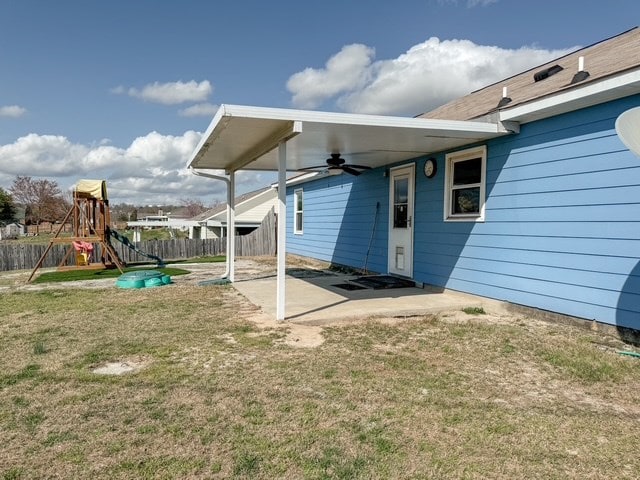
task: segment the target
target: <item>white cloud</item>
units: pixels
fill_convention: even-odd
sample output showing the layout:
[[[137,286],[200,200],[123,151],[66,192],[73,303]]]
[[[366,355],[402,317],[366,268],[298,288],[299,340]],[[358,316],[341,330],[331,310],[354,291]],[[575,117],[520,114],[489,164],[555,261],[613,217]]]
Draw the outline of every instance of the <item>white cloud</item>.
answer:
[[[200,104],[193,105],[184,109],[179,110],[179,115],[186,117],[192,117],[199,116],[212,117],[218,110],[219,106],[208,103],[198,103]]]
[[[0,106],[0,117],[11,117],[15,118],[20,117],[27,113],[26,109],[17,105],[12,105],[8,106]]]
[[[5,174],[18,175],[32,175],[36,173],[43,176],[61,176],[72,175],[74,171],[88,152],[88,148],[82,145],[72,144],[65,136],[45,135],[32,134],[17,139],[13,144],[0,146],[0,171]]]
[[[152,132],[143,137],[136,138],[126,150],[124,155],[129,159],[133,159],[135,164],[140,164],[139,167],[146,167],[150,173],[152,168],[167,170],[175,170],[177,166],[184,166],[200,140],[202,134],[192,131],[187,131],[181,136],[163,135],[157,132]]]
[[[351,112],[378,114],[413,115],[428,111],[453,99],[489,84],[566,54],[575,49],[548,50],[531,47],[522,47],[518,49],[505,49],[493,46],[478,45],[468,40],[441,40],[433,37],[416,46],[394,59],[386,60],[353,62],[346,67],[351,70],[347,72],[329,68],[322,70],[307,69],[292,76],[288,84],[289,90],[293,93],[292,102],[299,107],[300,99],[314,99],[307,103],[306,108],[314,108],[329,100],[334,100],[339,108]],[[357,51],[374,51],[359,44]],[[337,57],[353,46],[346,46],[332,59]],[[325,88],[317,83],[332,84],[335,88]],[[299,78],[306,78],[308,82],[301,82]]]
[[[199,83],[194,80],[187,82],[182,81],[162,83],[156,82],[145,85],[141,90],[133,87],[127,89],[123,86],[118,86],[109,90],[115,94],[127,94],[132,97],[139,98],[145,101],[167,105],[173,105],[191,102],[204,102],[213,93],[213,87],[209,81],[205,80]]]
[[[308,68],[291,76],[287,83],[287,88],[293,95],[292,101],[295,106],[301,108],[315,108],[325,100],[338,94],[363,87],[369,79],[369,69],[376,50],[361,44],[352,44],[344,47],[327,61],[324,69],[318,69]]]
[[[106,179],[111,203],[125,202],[139,205],[152,204],[180,204],[181,198],[199,198],[206,204],[212,204],[214,200],[225,201],[224,183],[196,176],[186,170],[186,163],[201,138],[201,132],[187,131],[183,135],[173,136],[152,132],[136,139],[125,149],[101,143],[90,145],[75,144],[63,136],[30,134],[10,144],[0,145],[0,186],[8,190],[17,175],[22,175],[55,180],[64,189],[71,189],[80,178]],[[244,172],[237,176],[237,189],[240,193],[263,187],[273,181],[268,175],[251,172]]]

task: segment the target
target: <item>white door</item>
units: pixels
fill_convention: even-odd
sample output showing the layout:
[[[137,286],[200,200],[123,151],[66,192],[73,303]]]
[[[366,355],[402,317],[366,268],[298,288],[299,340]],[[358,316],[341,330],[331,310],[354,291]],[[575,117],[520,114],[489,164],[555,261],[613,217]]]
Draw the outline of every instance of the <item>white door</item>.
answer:
[[[413,262],[413,225],[414,203],[415,164],[399,167],[390,170],[390,203],[388,269],[389,273],[412,278]]]

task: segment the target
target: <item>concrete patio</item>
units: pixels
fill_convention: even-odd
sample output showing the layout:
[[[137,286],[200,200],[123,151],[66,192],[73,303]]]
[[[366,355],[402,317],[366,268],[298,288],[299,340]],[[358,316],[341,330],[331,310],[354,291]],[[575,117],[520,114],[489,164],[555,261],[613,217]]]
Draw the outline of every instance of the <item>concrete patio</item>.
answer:
[[[502,302],[449,290],[439,290],[428,286],[420,287],[377,289],[367,288],[349,290],[336,285],[359,285],[355,281],[359,276],[326,270],[300,269],[289,269],[285,280],[286,290],[286,320],[290,322],[317,325],[374,317],[406,317],[438,313],[443,311],[460,310],[466,307],[481,307],[488,310],[502,309]],[[234,282],[233,286],[252,303],[260,307],[263,312],[275,318],[276,312],[276,275],[268,275],[261,278],[242,279]]]
[[[318,325],[375,317],[409,317],[463,309],[467,307],[482,307],[485,311],[497,313],[506,310],[503,302],[449,290],[438,289],[428,286],[421,287],[377,289],[367,288],[348,290],[337,285],[357,286],[358,274],[336,271],[327,263],[289,255],[285,282],[286,290],[286,321],[299,324]],[[236,278],[233,287],[261,310],[267,316],[276,319],[276,289],[275,258],[239,258],[236,263]],[[24,284],[29,271],[2,272],[0,287],[0,292],[15,290],[38,290],[56,288],[104,288],[114,286],[114,279],[92,280],[46,284]],[[225,269],[225,263],[181,263],[173,266],[187,269],[192,273],[172,277],[174,285],[205,285],[219,280]]]

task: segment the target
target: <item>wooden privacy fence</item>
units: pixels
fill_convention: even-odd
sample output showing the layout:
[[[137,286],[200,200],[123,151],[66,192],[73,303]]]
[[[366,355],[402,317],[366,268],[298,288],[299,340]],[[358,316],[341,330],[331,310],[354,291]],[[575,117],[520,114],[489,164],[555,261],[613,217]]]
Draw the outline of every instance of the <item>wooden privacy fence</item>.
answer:
[[[166,261],[177,260],[206,256],[226,255],[226,238],[218,239],[184,239],[154,240],[135,243],[136,248],[145,253],[159,257]],[[247,235],[235,237],[235,251],[237,256],[276,255],[276,222],[275,215],[272,210],[265,218],[260,227]],[[0,271],[33,269],[47,247],[47,244],[22,244],[13,242],[7,243],[0,242]],[[110,242],[123,262],[127,263],[135,263],[150,260],[117,241]],[[70,245],[53,245],[43,263],[42,268],[58,267]],[[100,245],[93,252],[93,258],[101,258]],[[68,264],[73,264],[73,257]]]

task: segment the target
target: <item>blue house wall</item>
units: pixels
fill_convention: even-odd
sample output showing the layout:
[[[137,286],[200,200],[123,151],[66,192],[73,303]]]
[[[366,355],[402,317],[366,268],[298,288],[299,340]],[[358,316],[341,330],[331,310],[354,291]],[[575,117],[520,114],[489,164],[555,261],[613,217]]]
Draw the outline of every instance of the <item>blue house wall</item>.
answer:
[[[421,174],[425,158],[416,159],[415,227],[414,232],[414,280],[426,283],[615,325],[640,329],[640,160],[627,150],[617,137],[614,126],[617,115],[640,104],[640,95],[522,125],[520,133],[487,142],[486,213],[484,222],[444,222],[443,217],[445,152],[434,155],[440,167],[436,176],[430,179]],[[388,180],[382,168],[354,177],[347,175],[325,178],[300,185],[304,192],[304,234],[298,235],[288,232],[288,251],[362,269],[368,252],[367,268],[372,271],[387,272],[388,198]],[[373,227],[376,203],[380,205],[375,232]],[[292,216],[287,223],[291,230]]]
[[[293,190],[303,189],[304,206],[303,211],[304,219],[303,234],[293,234],[293,207],[287,209],[287,252],[315,258],[336,264],[349,266],[376,272],[387,272],[387,227],[389,207],[388,202],[388,179],[382,175],[384,170],[377,169],[365,173],[358,177],[345,174],[338,176],[327,176],[321,179],[288,188],[287,205],[293,205]]]

